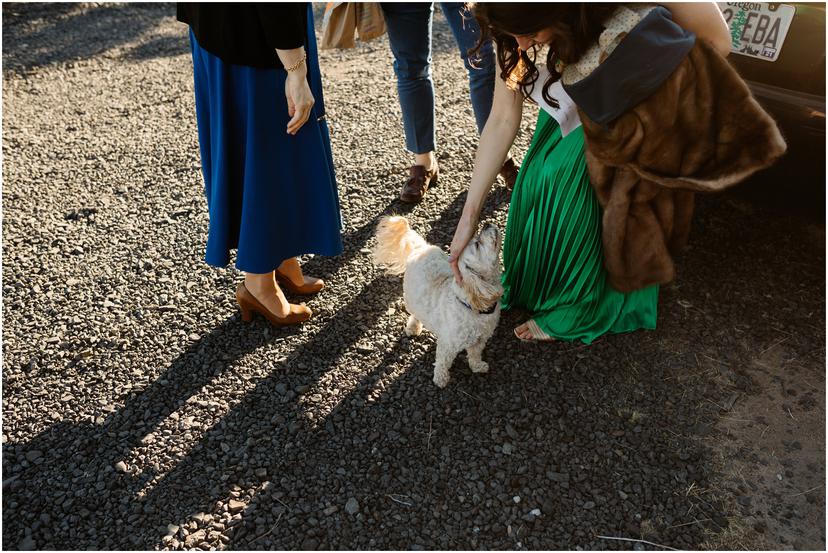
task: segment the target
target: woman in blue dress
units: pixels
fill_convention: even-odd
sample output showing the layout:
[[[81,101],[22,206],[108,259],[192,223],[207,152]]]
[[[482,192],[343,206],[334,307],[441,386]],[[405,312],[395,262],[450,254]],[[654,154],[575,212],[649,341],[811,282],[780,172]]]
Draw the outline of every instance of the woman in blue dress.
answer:
[[[244,273],[244,281],[237,285],[237,297],[243,320],[248,321],[256,311],[277,326],[301,323],[312,315],[305,304],[289,304],[281,288],[298,295],[314,294],[324,288],[324,281],[304,275],[296,257],[303,254],[336,255],[342,252],[340,212],[324,106],[310,3],[258,4],[177,4],[177,19],[189,25],[194,72],[194,87],[200,151],[210,220],[205,259],[208,264],[221,267],[229,262],[231,249],[237,249],[236,267]]]

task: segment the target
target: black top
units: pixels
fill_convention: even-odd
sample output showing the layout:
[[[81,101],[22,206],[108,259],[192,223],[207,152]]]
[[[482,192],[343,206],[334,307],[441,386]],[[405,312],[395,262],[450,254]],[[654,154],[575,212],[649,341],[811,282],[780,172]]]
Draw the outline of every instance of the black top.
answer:
[[[177,20],[189,24],[200,46],[228,63],[263,68],[283,68],[274,49],[293,49],[305,45],[306,39],[308,2],[280,3],[179,3],[177,5]]]

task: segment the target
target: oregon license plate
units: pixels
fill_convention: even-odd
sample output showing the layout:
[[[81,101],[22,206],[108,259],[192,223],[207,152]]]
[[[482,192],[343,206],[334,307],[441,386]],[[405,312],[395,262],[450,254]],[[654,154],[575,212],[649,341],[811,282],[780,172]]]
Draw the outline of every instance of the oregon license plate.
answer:
[[[731,51],[740,54],[769,61],[776,61],[780,53],[795,12],[795,7],[787,4],[750,2],[717,2],[729,26],[731,35]]]

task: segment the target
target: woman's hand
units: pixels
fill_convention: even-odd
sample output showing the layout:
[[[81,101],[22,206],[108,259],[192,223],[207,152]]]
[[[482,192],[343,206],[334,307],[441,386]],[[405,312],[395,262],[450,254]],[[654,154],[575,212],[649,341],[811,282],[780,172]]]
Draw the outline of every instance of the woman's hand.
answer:
[[[276,49],[276,54],[287,71],[287,76],[285,84],[285,93],[288,106],[288,113],[291,118],[287,125],[287,133],[294,136],[308,120],[312,112],[312,107],[315,101],[307,80],[307,57],[303,46],[295,49],[286,50]]]
[[[462,283],[463,278],[458,266],[458,260],[463,251],[477,230],[478,221],[469,216],[464,213],[457,225],[450,248],[450,253],[449,262],[454,274],[455,279],[458,284]]]
[[[306,71],[295,71],[288,73],[285,85],[285,91],[288,107],[288,112],[291,118],[287,125],[287,134],[295,135],[299,130],[309,119],[315,101],[306,78]]]

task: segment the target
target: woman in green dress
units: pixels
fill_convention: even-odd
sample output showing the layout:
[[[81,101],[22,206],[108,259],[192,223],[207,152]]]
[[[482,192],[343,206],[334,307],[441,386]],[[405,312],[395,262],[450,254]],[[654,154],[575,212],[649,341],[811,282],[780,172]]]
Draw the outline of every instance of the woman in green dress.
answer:
[[[604,334],[656,328],[658,286],[623,293],[611,287],[602,261],[602,211],[589,180],[585,158],[583,130],[567,122],[566,104],[573,109],[561,87],[551,87],[563,76],[565,84],[568,75],[575,81],[595,67],[653,5],[481,3],[473,9],[481,27],[495,37],[502,78],[497,80],[492,110],[478,146],[469,193],[451,245],[451,260],[457,281],[463,280],[455,261],[475,233],[483,205],[499,168],[497,160],[503,159],[515,139],[521,119],[523,101],[530,96],[544,104],[564,122],[565,128],[544,109],[540,110],[534,137],[522,165],[512,196],[504,241],[503,308],[522,307],[532,312],[532,318],[515,328],[516,337],[527,341],[576,340],[589,343]],[[726,25],[715,3],[675,3],[667,5],[676,24],[713,43],[724,56],[729,50],[730,39]],[[543,45],[550,45],[545,67],[535,68],[533,57]]]

